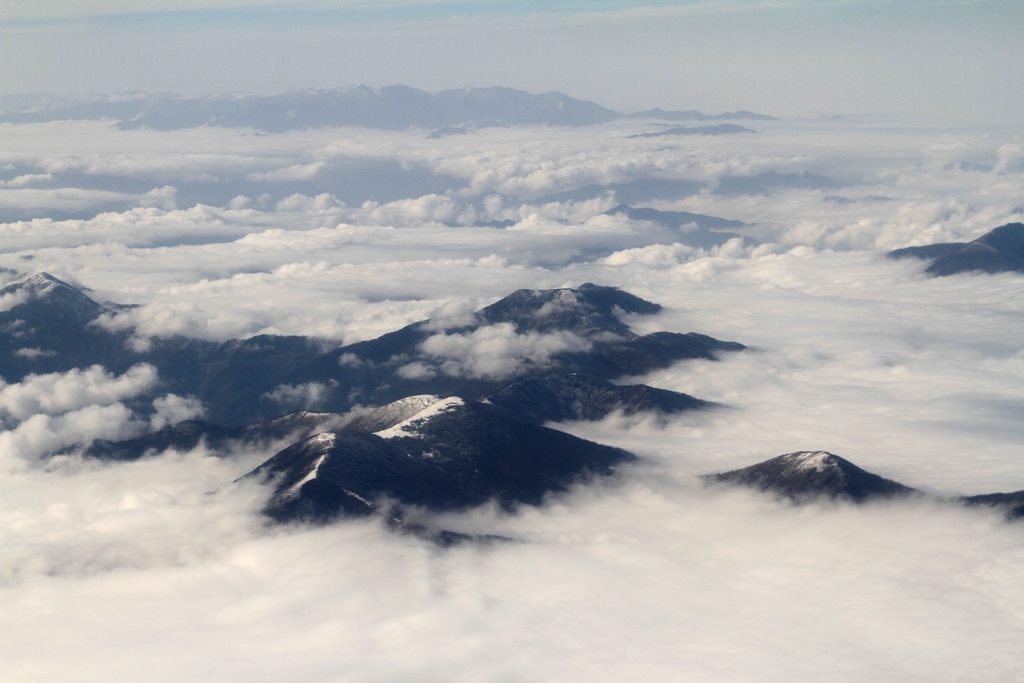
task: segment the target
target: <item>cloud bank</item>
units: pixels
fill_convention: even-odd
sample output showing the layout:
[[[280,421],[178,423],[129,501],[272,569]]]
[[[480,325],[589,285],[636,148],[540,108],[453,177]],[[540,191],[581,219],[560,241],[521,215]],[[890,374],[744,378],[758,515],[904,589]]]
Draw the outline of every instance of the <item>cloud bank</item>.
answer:
[[[149,337],[182,333],[217,340],[261,334],[309,334],[331,344],[369,339],[431,316],[438,322],[406,371],[492,378],[586,345],[569,335],[518,334],[507,324],[460,332],[477,309],[518,288],[610,284],[666,306],[660,315],[627,319],[635,332],[696,331],[752,347],[720,361],[688,361],[638,379],[725,405],[667,421],[640,415],[558,426],[577,435],[632,450],[642,459],[605,484],[578,488],[515,514],[488,508],[416,519],[459,531],[505,535],[511,542],[443,549],[361,519],[320,528],[268,527],[257,513],[268,492],[252,482],[231,483],[273,454],[275,448],[155,454],[132,464],[81,461],[70,448],[88,438],[122,438],[203,413],[194,398],[166,395],[137,415],[131,400],[159,380],[147,365],[116,375],[95,367],[0,384],[0,542],[1,678],[20,681],[197,680],[659,680],[1015,680],[1024,671],[1020,525],[1006,523],[998,511],[960,508],[942,496],[1024,489],[1019,445],[1024,439],[1024,315],[1020,275],[924,277],[920,263],[884,259],[888,248],[974,237],[1021,214],[1020,136],[1000,130],[911,130],[874,121],[775,121],[750,139],[627,139],[649,124],[619,123],[587,130],[495,129],[435,141],[410,132],[305,131],[260,137],[210,129],[174,133],[122,132],[70,123],[6,128],[4,192],[39,189],[18,177],[52,174],[31,183],[102,184],[112,175],[147,175],[146,188],[175,186],[177,208],[130,205],[80,218],[33,217],[0,223],[0,282],[43,270],[87,286],[95,299],[139,307],[115,310],[103,324]],[[802,449],[825,449],[938,498],[859,506],[825,502],[799,507],[750,491],[703,486],[696,477]],[[404,164],[456,181],[390,200],[343,200],[333,192],[223,193],[220,203],[181,202],[204,174],[269,185],[316,181],[341,159]],[[625,191],[636,206],[741,219],[743,239],[709,250],[688,246],[670,229],[606,213]],[[772,172],[827,176],[832,188],[782,187],[726,195],[716,190],[724,178],[762,178]],[[331,385],[314,383],[279,386],[266,397],[288,410],[314,406]],[[58,210],[45,196],[32,211]]]

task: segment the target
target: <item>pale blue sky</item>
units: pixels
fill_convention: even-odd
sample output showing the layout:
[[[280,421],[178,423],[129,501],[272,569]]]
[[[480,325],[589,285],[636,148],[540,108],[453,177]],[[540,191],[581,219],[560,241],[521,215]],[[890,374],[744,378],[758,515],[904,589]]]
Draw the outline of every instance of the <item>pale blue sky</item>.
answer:
[[[417,2],[413,0],[255,3],[247,0],[171,0],[50,2],[3,0],[0,24],[0,88],[3,92],[156,90],[195,94],[218,90],[273,92],[300,88],[401,83],[430,90],[466,86],[505,85],[535,91],[558,90],[626,111],[656,106],[714,111],[745,108],[785,115],[846,114],[892,114],[954,122],[1024,122],[1024,3],[1016,1],[764,1],[624,2],[620,0],[581,2]]]

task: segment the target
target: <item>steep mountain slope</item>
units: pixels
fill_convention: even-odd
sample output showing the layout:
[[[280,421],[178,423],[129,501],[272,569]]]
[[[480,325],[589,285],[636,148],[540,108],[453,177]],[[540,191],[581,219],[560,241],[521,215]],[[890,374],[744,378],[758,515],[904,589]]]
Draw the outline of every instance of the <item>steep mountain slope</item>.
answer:
[[[50,373],[97,365],[119,375],[137,363],[149,363],[158,370],[159,383],[134,399],[133,408],[148,416],[154,398],[169,392],[201,399],[209,426],[190,424],[191,434],[150,435],[168,446],[188,447],[199,439],[237,438],[231,432],[217,437],[219,427],[242,427],[304,408],[342,414],[358,406],[380,406],[412,396],[428,394],[475,400],[505,388],[517,380],[575,373],[597,383],[627,375],[638,375],[685,358],[715,359],[718,353],[743,350],[744,346],[693,333],[660,332],[639,337],[622,321],[622,314],[651,315],[662,307],[616,288],[585,284],[575,289],[520,290],[466,317],[422,321],[377,338],[324,352],[324,342],[310,338],[263,335],[218,343],[184,337],[156,338],[141,346],[132,342],[132,331],[101,326],[101,316],[118,312],[95,302],[79,290],[43,272],[0,291],[6,309],[0,315],[0,378],[15,383],[31,373]],[[602,408],[589,407],[592,415],[646,401],[656,410],[674,410],[692,399],[674,402],[655,392],[641,398],[636,388],[629,397],[622,395]],[[558,411],[551,415],[534,414],[531,420],[579,419]],[[157,442],[141,441],[125,453],[159,447]],[[613,390],[594,384],[590,391],[592,401]],[[316,397],[315,403],[301,404],[307,394]]]
[[[0,375],[8,382],[17,381],[30,372],[39,373],[65,371],[74,367],[85,367],[98,363],[110,369],[124,370],[135,362],[134,356],[125,346],[126,335],[115,335],[89,324],[108,309],[95,302],[80,290],[46,273],[39,273],[23,281],[0,289]]]
[[[746,486],[774,494],[801,503],[823,498],[860,502],[925,494],[917,490],[862,469],[845,459],[825,451],[802,451],[779,456],[745,468],[722,473],[704,475],[705,481]],[[1024,519],[1024,491],[1008,492],[935,499],[941,501],[958,503],[972,507],[989,507],[1003,511],[1009,520]]]
[[[121,441],[96,440],[83,451],[84,456],[105,460],[131,460],[170,449],[186,452],[202,443],[214,453],[228,454],[240,447],[264,444],[289,438],[299,440],[323,431],[373,433],[391,428],[441,400],[436,395],[414,395],[377,407],[359,407],[346,414],[300,411],[244,427],[218,425],[210,422],[191,419],[172,424],[140,437]],[[717,405],[681,393],[639,385],[617,386],[606,381],[581,375],[570,374],[547,376],[517,381],[479,402],[491,412],[505,419],[539,425],[572,420],[599,420],[616,410],[628,414],[647,412],[669,415],[689,410],[711,408]]]
[[[507,419],[485,406],[453,398],[440,399],[399,423],[375,433],[343,431],[320,434],[285,449],[246,476],[272,480],[275,490],[264,511],[277,521],[309,520],[325,521],[339,515],[391,514],[391,506],[419,506],[432,510],[460,509],[494,500],[505,507],[540,503],[546,494],[563,490],[583,477],[613,474],[616,465],[636,458],[626,451],[586,441],[559,431]]]
[[[1004,510],[1008,519],[1024,519],[1024,490],[1007,493],[997,493],[969,496],[959,499],[969,506],[991,507]]]
[[[599,420],[617,410],[629,415],[644,412],[672,414],[690,410],[712,407],[716,405],[681,393],[640,385],[618,386],[598,378],[575,374],[554,374],[545,376],[520,380],[482,399],[482,403],[490,405],[500,413],[514,419],[538,424],[580,420]]]
[[[746,468],[707,476],[707,480],[743,485],[774,493],[798,501],[820,497],[843,498],[859,502],[871,499],[906,495],[916,493],[914,489],[863,470],[847,460],[825,451],[802,451],[779,456]]]
[[[937,276],[945,276],[965,272],[973,272],[996,273],[1009,271],[1024,272],[1024,223],[1011,223],[996,228],[977,239],[967,243],[942,243],[918,247],[908,247],[890,252],[887,257],[897,259],[912,257],[933,261],[924,272]]]
[[[342,347],[321,356],[295,379],[303,382],[332,380],[348,390],[344,398],[336,397],[324,406],[333,411],[345,410],[355,404],[381,405],[416,394],[457,395],[470,401],[494,392],[516,379],[556,373],[578,373],[605,379],[641,374],[686,358],[716,359],[718,353],[743,350],[742,344],[717,340],[703,335],[662,332],[638,337],[619,318],[619,312],[650,315],[660,310],[660,306],[614,288],[585,284],[576,289],[520,290],[477,312],[471,320],[460,320],[450,326],[444,321],[422,321],[372,340]],[[511,361],[485,354],[490,343],[522,349]]]

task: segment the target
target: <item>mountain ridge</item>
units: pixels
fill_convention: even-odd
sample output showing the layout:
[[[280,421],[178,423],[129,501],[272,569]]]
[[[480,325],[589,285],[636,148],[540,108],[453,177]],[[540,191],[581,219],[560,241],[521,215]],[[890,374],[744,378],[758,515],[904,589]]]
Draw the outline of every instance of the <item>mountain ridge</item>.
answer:
[[[98,365],[117,375],[143,362],[156,367],[160,380],[150,393],[136,398],[132,407],[145,413],[157,392],[197,397],[207,409],[205,420],[224,427],[241,427],[302,409],[341,414],[361,405],[382,405],[410,396],[428,394],[478,399],[516,380],[546,375],[576,373],[603,381],[638,375],[683,359],[716,359],[719,353],[741,351],[744,345],[693,333],[660,332],[639,336],[620,319],[620,314],[652,315],[662,307],[619,289],[586,283],[574,289],[518,290],[471,315],[455,319],[423,320],[370,340],[342,346],[307,337],[266,335],[216,342],[181,336],[151,339],[139,347],[131,329],[109,329],[97,323],[103,314],[115,314],[117,308],[98,304],[77,289],[46,274],[4,288],[10,306],[0,313],[0,376],[12,383],[28,375],[61,372]],[[31,294],[42,286],[52,293],[42,297]]]
[[[1009,223],[998,227],[970,242],[940,243],[917,247],[908,247],[888,252],[887,257],[892,259],[915,258],[933,261],[923,272],[935,276],[945,276],[967,272],[980,272],[990,274],[1005,272],[1024,272],[1024,223]]]
[[[434,511],[458,510],[494,501],[507,510],[522,504],[539,505],[547,495],[566,490],[568,486],[589,476],[610,476],[618,465],[637,458],[624,450],[591,442],[557,430],[506,418],[482,404],[443,398],[387,429],[372,433],[345,431],[325,432],[291,445],[242,477],[270,482],[274,490],[263,511],[277,522],[309,521],[325,523],[339,516],[396,515],[395,509],[412,506]]]
[[[707,120],[769,120],[773,118],[743,110],[708,116],[696,111],[669,111],[654,109],[627,115],[586,100],[577,99],[556,91],[537,94],[501,86],[444,90],[433,93],[398,84],[376,88],[360,86],[290,91],[278,94],[216,93],[200,96],[183,96],[165,93],[125,93],[103,96],[69,98],[6,96],[0,122],[29,123],[62,120],[115,120],[122,131],[138,129],[173,130],[209,125],[252,128],[272,132],[309,128],[347,126],[400,130],[412,127],[447,132],[496,126],[527,125],[585,126],[622,119]]]

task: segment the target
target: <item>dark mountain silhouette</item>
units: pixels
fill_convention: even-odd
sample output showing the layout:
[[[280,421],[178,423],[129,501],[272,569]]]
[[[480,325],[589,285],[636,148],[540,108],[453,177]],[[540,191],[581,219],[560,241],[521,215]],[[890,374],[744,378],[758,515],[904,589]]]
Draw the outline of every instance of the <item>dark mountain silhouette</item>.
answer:
[[[21,380],[26,374],[62,371],[99,364],[122,371],[135,363],[134,355],[125,347],[127,335],[114,334],[89,324],[102,314],[113,310],[96,303],[80,290],[46,273],[39,273],[21,282],[9,285],[0,290],[0,301],[7,300],[6,310],[0,311],[0,375],[9,382]]]
[[[84,456],[107,460],[132,460],[171,449],[186,451],[203,444],[214,452],[228,453],[240,447],[265,444],[289,438],[296,440],[324,431],[372,433],[390,428],[440,400],[436,395],[412,395],[380,407],[358,408],[344,414],[300,411],[244,427],[220,425],[200,420],[185,420],[140,437],[122,441],[96,440],[83,451]],[[562,375],[555,374],[517,381],[483,399],[479,403],[503,418],[537,425],[573,420],[599,420],[617,410],[629,415],[645,411],[667,415],[689,410],[716,407],[716,405],[681,393],[640,385],[618,386],[597,378],[574,374]]]
[[[716,405],[681,393],[640,385],[615,385],[602,379],[576,374],[552,374],[541,377],[520,380],[482,399],[482,403],[489,405],[511,419],[539,424],[580,420],[599,420],[618,410],[628,415],[644,412],[672,414],[688,410],[712,407]]]
[[[924,260],[934,260],[964,247],[966,243],[959,242],[955,243],[939,243],[923,246],[907,247],[888,252],[887,257],[896,260],[907,258],[916,258]]]
[[[869,499],[908,495],[917,491],[898,483],[866,471],[839,456],[823,451],[802,451],[779,456],[746,468],[707,476],[707,480],[744,485],[773,493],[798,501],[821,497],[845,499],[861,502]]]
[[[133,344],[130,330],[111,331],[98,324],[101,315],[115,311],[94,302],[79,290],[49,275],[41,274],[1,290],[12,307],[0,314],[0,375],[8,382],[20,381],[28,373],[61,372],[99,364],[116,375],[141,362],[157,367],[161,383],[149,394],[138,397],[131,406],[145,414],[153,397],[169,392],[198,397],[206,408],[206,419],[219,426],[240,427],[305,408],[343,414],[358,405],[382,405],[417,394],[456,395],[470,401],[495,392],[514,380],[554,373],[579,373],[605,380],[647,372],[685,358],[715,359],[718,353],[743,349],[741,344],[716,340],[703,335],[661,332],[639,337],[619,318],[620,313],[655,314],[660,306],[615,288],[586,284],[576,289],[519,290],[455,325],[426,320],[367,341],[325,351],[323,341],[303,337],[263,335],[218,343],[180,336],[151,339],[148,349]],[[494,375],[461,369],[458,356],[432,357],[422,344],[441,334],[460,343],[481,332],[513,338],[517,335],[556,335],[558,340],[571,340],[564,350],[534,360],[528,353],[508,371]],[[320,402],[316,404],[289,403],[288,396],[302,396],[300,385],[314,386]]]
[[[963,497],[959,500],[970,506],[991,507],[1004,510],[1008,519],[1024,519],[1024,490],[1008,493],[998,493],[986,494]]]
[[[716,340],[703,335],[660,332],[640,337],[618,319],[618,312],[653,315],[660,306],[614,288],[585,284],[576,289],[520,290],[478,312],[474,320],[439,332],[434,321],[419,322],[372,340],[349,345],[324,354],[295,379],[303,382],[333,380],[347,392],[343,402],[325,404],[332,410],[343,410],[355,404],[381,405],[416,394],[456,395],[471,401],[494,392],[515,379],[557,373],[578,373],[605,379],[641,374],[686,358],[714,359],[718,353],[743,349],[743,345]],[[519,334],[569,332],[588,344],[588,350],[560,352],[551,356],[545,364],[525,363],[514,375],[498,377],[472,375],[449,370],[423,353],[421,345],[434,335],[471,335],[479,329],[508,324]],[[429,373],[405,374],[411,363],[423,363]]]
[[[745,468],[723,473],[704,475],[707,481],[747,486],[801,503],[821,498],[850,500],[856,502],[924,494],[917,490],[867,471],[840,457],[824,451],[803,451],[779,456]],[[1024,519],[1024,490],[1007,493],[994,493],[943,499],[973,507],[990,507],[1004,511],[1008,520]]]
[[[494,500],[508,509],[520,504],[539,504],[548,493],[562,491],[583,477],[613,474],[616,465],[636,458],[627,451],[597,444],[551,429],[508,419],[484,405],[443,398],[393,427],[374,433],[343,431],[323,433],[290,446],[246,476],[271,480],[275,490],[264,511],[276,521],[327,521],[339,515],[394,514],[391,507],[412,505],[432,510],[457,510]]]
[[[912,257],[933,261],[924,272],[937,276],[945,276],[965,272],[973,272],[996,273],[1009,271],[1024,272],[1024,223],[1010,223],[997,228],[977,239],[967,243],[942,243],[918,247],[908,247],[890,252],[887,257],[897,259]]]

